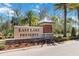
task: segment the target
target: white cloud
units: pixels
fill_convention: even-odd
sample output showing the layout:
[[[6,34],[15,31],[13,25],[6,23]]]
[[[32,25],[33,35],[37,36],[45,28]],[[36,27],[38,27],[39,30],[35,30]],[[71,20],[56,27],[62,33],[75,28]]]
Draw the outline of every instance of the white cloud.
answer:
[[[12,5],[9,3],[2,3],[1,5],[0,3],[1,8],[0,6],[0,13],[1,13],[7,16],[14,16],[15,12],[11,9]]]
[[[33,11],[39,13],[41,11],[38,9],[33,9]]]
[[[36,5],[37,10],[39,7],[39,5]]]
[[[39,4],[38,6],[37,4],[33,10],[35,12],[39,13],[40,12],[39,8]]]
[[[4,14],[8,16],[14,16],[15,13],[11,8],[3,7],[1,8],[0,9],[0,13]]]
[[[6,7],[11,7],[13,6],[9,3],[5,3],[2,5],[8,6]]]

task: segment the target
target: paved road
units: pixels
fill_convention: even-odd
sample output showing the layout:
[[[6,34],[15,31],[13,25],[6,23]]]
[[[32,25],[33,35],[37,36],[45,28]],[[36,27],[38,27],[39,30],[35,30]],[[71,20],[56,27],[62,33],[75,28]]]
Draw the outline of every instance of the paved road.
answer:
[[[25,48],[26,49],[13,50],[8,52],[2,53],[0,53],[0,56],[79,56],[79,41],[69,41],[59,44],[55,45],[57,46],[46,46],[46,45],[43,47],[37,46],[39,47],[34,47],[29,49]]]

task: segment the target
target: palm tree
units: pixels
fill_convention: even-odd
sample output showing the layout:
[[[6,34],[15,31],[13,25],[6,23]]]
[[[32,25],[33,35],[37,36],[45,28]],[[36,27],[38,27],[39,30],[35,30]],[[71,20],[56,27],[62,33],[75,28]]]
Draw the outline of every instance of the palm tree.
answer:
[[[79,3],[72,3],[70,4],[69,5],[69,9],[73,11],[76,10],[77,11],[78,23],[77,22],[78,25],[79,26]],[[79,28],[78,26],[78,30],[79,30]]]
[[[28,22],[29,22],[29,26],[31,26],[31,21],[33,16],[33,12],[31,10],[27,12]]]
[[[66,37],[66,24],[67,12],[67,4],[65,3],[59,3],[54,5],[55,7],[55,9],[63,9],[64,11],[64,37]]]
[[[37,26],[39,22],[39,18],[35,16],[33,16],[32,20],[32,24],[33,26]]]
[[[79,21],[79,3],[73,3],[73,7],[72,5],[73,9],[77,10],[77,16]]]

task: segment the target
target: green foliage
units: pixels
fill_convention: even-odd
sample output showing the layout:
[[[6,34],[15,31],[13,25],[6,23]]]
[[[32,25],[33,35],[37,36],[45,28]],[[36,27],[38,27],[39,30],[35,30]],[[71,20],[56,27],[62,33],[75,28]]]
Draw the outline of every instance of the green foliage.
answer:
[[[18,25],[25,25],[27,21],[28,20],[26,20],[22,17],[20,17],[18,21]]]
[[[7,29],[3,31],[3,33],[6,39],[7,38],[14,36],[13,35],[13,31],[9,29]]]
[[[72,29],[71,36],[74,37],[76,36],[76,31],[74,27],[72,27]]]
[[[66,20],[67,16],[67,3],[57,3],[59,4],[55,4],[55,9],[60,9],[64,10],[64,14],[63,12],[64,16],[64,34],[63,32],[65,38],[66,36],[66,22],[67,18]]]
[[[61,33],[61,29],[58,27],[57,26],[54,30],[55,35],[56,34],[60,34]]]
[[[3,44],[0,44],[0,50],[3,50],[5,47]]]
[[[58,34],[62,33],[62,28],[60,24],[58,22],[58,18],[56,16],[52,16],[50,17],[54,23],[52,24],[53,28],[54,34]],[[60,18],[60,20],[61,20],[61,19]]]
[[[0,50],[3,50],[5,47],[5,41],[4,40],[0,40]]]
[[[38,18],[34,15],[32,11],[30,11],[25,15],[27,15],[28,21],[27,21],[29,24],[29,26],[34,26],[38,25]]]
[[[18,21],[16,17],[12,17],[11,24],[14,25],[18,25]]]
[[[58,18],[55,16],[51,16],[51,18],[50,16],[51,20],[55,22],[56,24],[58,22]]]
[[[37,17],[35,16],[33,16],[31,22],[32,26],[37,26],[39,21]]]
[[[31,25],[31,21],[33,16],[33,12],[31,11],[30,10],[27,14],[29,25],[30,27]]]

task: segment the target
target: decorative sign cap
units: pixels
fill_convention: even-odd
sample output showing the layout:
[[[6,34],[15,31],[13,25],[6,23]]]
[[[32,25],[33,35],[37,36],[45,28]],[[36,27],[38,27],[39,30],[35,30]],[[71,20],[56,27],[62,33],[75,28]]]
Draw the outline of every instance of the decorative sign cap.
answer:
[[[47,16],[46,16],[38,23],[49,23],[53,21]]]

